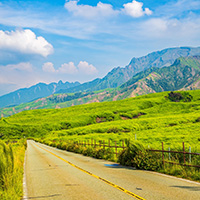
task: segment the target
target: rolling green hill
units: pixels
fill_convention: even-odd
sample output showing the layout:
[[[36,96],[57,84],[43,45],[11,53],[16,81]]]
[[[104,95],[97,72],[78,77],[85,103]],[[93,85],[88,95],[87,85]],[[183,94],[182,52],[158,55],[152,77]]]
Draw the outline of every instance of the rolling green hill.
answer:
[[[119,141],[126,138],[134,138],[134,135],[137,134],[137,138],[145,144],[150,144],[159,145],[163,141],[167,144],[181,143],[183,141],[194,146],[199,146],[200,142],[199,129],[200,131],[200,90],[188,91],[188,92],[194,99],[190,102],[173,102],[168,99],[168,92],[159,93],[136,97],[118,101],[99,103],[94,103],[86,105],[73,106],[73,107],[61,109],[44,109],[29,111],[24,111],[6,118],[1,118],[0,123],[0,136],[2,139],[9,138],[33,137],[37,138],[66,139],[80,140],[81,139],[109,139]]]

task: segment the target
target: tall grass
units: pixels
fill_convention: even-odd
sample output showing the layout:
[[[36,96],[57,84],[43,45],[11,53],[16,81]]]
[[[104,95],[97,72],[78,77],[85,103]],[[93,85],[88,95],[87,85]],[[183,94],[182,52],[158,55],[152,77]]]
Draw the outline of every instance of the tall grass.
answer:
[[[22,179],[23,181],[23,163],[24,159],[25,147],[24,142],[20,141],[14,144],[5,144],[5,143],[1,141],[0,144],[0,199],[3,200],[19,200],[22,198],[23,194]]]
[[[0,176],[0,185],[1,189],[5,190],[8,189],[8,188],[11,183],[9,182],[13,181],[10,179],[10,177],[13,173],[14,169],[14,158],[13,151],[10,145],[6,145],[5,143],[1,142],[0,143]]]

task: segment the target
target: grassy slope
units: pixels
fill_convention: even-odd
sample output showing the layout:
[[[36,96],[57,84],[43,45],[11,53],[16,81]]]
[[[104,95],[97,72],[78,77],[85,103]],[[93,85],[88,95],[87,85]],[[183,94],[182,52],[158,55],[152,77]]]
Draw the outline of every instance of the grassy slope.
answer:
[[[126,138],[134,138],[134,135],[137,134],[137,139],[148,145],[160,146],[160,142],[163,141],[168,145],[172,145],[184,141],[189,145],[196,146],[200,146],[200,137],[199,133],[200,127],[200,122],[195,122],[200,116],[200,90],[190,91],[189,92],[194,98],[192,102],[185,103],[181,102],[177,103],[166,100],[167,92],[147,95],[120,101],[99,103],[94,103],[86,105],[73,106],[69,108],[26,111],[20,113],[0,120],[0,135],[4,138],[10,137],[19,138],[21,137],[56,138],[80,140],[93,138],[94,139],[109,139],[119,141]],[[138,118],[132,118],[139,113],[146,113]],[[96,123],[97,118],[104,123]]]

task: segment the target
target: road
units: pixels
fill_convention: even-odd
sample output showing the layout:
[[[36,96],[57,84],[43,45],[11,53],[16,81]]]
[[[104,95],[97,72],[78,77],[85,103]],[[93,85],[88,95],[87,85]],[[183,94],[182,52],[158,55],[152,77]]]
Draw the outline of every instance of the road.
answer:
[[[117,200],[132,200],[136,199],[157,200],[195,200],[200,199],[200,184],[198,183],[185,180],[152,172],[132,169],[133,168],[124,167],[108,161],[100,160],[61,150],[28,140],[28,145],[25,162],[25,176],[24,199],[37,199],[41,200],[45,199],[50,200]]]

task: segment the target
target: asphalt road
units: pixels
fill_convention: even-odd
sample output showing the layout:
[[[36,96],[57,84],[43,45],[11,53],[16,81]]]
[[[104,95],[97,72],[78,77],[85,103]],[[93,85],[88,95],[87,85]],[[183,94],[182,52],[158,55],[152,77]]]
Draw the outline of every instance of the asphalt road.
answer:
[[[96,159],[69,152],[64,151],[31,141],[28,141],[28,146],[26,154],[25,165],[24,199],[37,199],[41,200],[45,199],[50,200],[127,200],[135,199],[158,200],[196,200],[200,199],[200,184],[198,183],[172,177],[156,173],[146,171],[136,170],[118,165],[108,161]]]

